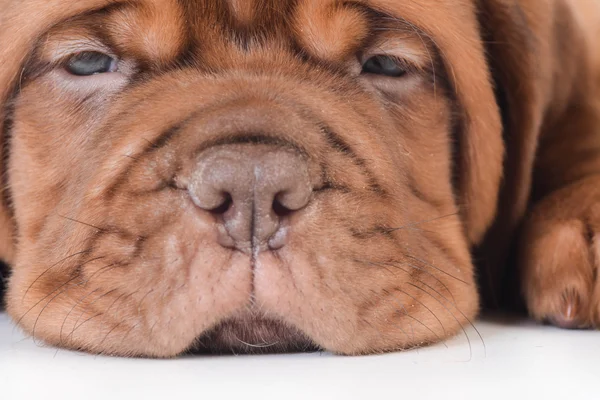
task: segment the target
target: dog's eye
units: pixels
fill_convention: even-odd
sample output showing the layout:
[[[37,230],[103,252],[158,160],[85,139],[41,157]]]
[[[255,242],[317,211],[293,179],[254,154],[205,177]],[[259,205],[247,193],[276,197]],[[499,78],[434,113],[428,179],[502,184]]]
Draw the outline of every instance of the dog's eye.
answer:
[[[71,74],[77,76],[90,76],[104,73],[117,72],[117,60],[109,55],[97,52],[83,52],[78,54],[77,54],[71,58],[66,66],[66,70]]]
[[[363,64],[362,69],[362,74],[371,74],[382,75],[390,77],[400,77],[406,74],[406,69],[399,60],[393,57],[389,56],[382,55],[378,55],[370,58]]]

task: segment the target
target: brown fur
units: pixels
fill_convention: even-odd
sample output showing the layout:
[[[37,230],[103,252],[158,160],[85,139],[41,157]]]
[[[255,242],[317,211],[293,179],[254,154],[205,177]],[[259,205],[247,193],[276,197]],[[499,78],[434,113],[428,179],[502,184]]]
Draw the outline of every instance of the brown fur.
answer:
[[[13,266],[7,300],[9,314],[27,332],[49,344],[104,354],[169,357],[194,348],[247,351],[264,344],[280,351],[316,347],[347,355],[397,350],[440,341],[460,331],[480,310],[472,252],[482,264],[491,287],[483,291],[484,298],[493,297],[501,283],[513,239],[520,236],[518,256],[524,296],[532,316],[567,326],[600,326],[600,285],[596,282],[600,245],[600,53],[600,7],[594,2],[559,0],[361,0],[346,2],[330,0],[142,0],[128,3],[108,0],[0,0],[0,89],[4,190],[4,204],[0,211],[0,256]],[[198,152],[217,144],[248,140],[248,134],[260,136],[251,140],[289,142],[307,156],[315,190],[309,207],[291,217],[289,243],[280,250],[262,254],[255,260],[217,245],[213,216],[199,211],[183,191]],[[58,63],[70,54],[89,49],[113,53],[123,61],[120,75],[88,77],[85,84],[65,75]],[[411,65],[400,79],[360,76],[359,59],[383,53],[395,55]]]

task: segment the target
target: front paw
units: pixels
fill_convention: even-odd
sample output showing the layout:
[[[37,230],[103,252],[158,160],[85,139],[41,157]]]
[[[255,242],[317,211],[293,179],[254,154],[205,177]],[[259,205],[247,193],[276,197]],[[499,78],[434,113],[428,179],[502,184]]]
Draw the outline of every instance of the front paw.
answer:
[[[530,313],[536,320],[548,322],[563,328],[600,328],[600,284],[597,277],[600,266],[600,195],[597,182],[582,182],[554,193],[537,205],[526,222],[520,244],[519,264],[522,280],[522,290]]]

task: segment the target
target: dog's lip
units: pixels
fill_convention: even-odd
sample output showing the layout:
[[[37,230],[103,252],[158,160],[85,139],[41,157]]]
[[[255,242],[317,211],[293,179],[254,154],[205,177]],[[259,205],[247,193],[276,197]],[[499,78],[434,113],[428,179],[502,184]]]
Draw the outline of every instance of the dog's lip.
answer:
[[[202,353],[228,353],[241,354],[264,353],[280,353],[318,351],[321,349],[308,336],[298,329],[290,326],[276,319],[261,315],[257,312],[250,310],[241,315],[223,321],[200,336],[193,347],[193,352]]]

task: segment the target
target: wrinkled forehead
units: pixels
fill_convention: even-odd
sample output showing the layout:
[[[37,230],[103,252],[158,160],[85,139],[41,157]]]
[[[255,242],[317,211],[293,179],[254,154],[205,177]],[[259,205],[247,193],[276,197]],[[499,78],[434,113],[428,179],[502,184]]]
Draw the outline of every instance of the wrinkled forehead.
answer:
[[[83,7],[62,17],[55,25],[65,29],[61,38],[76,40],[78,35],[83,40],[90,38],[100,38],[112,48],[150,63],[167,64],[184,51],[196,61],[205,60],[206,65],[227,62],[228,55],[259,49],[301,51],[327,61],[339,61],[354,56],[358,50],[370,40],[386,32],[420,39],[423,48],[426,38],[437,46],[435,35],[442,32],[452,37],[460,37],[453,29],[464,25],[466,13],[462,12],[462,19],[453,22],[451,13],[460,14],[461,7],[468,9],[468,3],[455,0],[449,10],[445,10],[445,0],[354,0],[350,1],[332,0],[167,0],[107,1],[80,0],[73,3],[73,8]],[[55,0],[46,0],[50,11],[58,11],[53,5]],[[234,64],[240,61],[235,55],[229,61]]]
[[[424,31],[428,37],[442,33],[454,37],[460,37],[461,26],[473,21],[471,0],[219,0],[81,0],[74,1],[54,0],[0,0],[0,7],[7,2],[7,8],[29,18],[24,22],[34,28],[79,17],[112,15],[111,24],[100,24],[103,28],[112,30],[126,45],[129,41],[132,47],[155,46],[147,50],[154,56],[160,56],[161,51],[173,52],[165,48],[175,45],[205,44],[232,43],[247,45],[257,41],[276,38],[295,41],[300,36],[301,45],[306,45],[321,53],[338,54],[349,50],[354,43],[347,43],[348,38],[353,38],[357,41],[367,34],[368,25],[377,22],[392,20],[415,32]],[[34,17],[40,19],[37,24],[33,22]],[[7,13],[6,21],[12,17]],[[165,49],[156,48],[162,45]]]
[[[473,0],[190,0],[0,0],[0,67],[0,101],[8,96],[17,73],[36,44],[44,41],[44,33],[55,27],[77,19],[84,22],[67,34],[86,34],[91,29],[100,28],[98,32],[90,32],[89,38],[107,38],[142,60],[167,61],[186,48],[193,48],[196,54],[222,60],[228,52],[222,48],[243,48],[254,40],[274,40],[288,47],[296,45],[313,52],[318,56],[339,58],[356,50],[366,35],[373,35],[377,22],[393,20],[420,38],[424,36],[431,39],[449,69],[459,91],[487,91],[488,78]],[[467,59],[472,67],[467,75],[454,68]],[[101,22],[94,26],[88,17],[99,17]],[[477,96],[470,95],[464,99],[466,103]]]
[[[229,23],[235,20],[236,24],[244,26],[259,25],[266,21],[280,21],[289,18],[290,14],[299,13],[316,12],[315,18],[325,18],[346,8],[370,9],[392,14],[409,19],[418,26],[420,21],[430,19],[439,23],[444,20],[456,18],[461,19],[468,18],[469,14],[473,7],[473,0],[178,0],[177,2],[187,10],[201,15],[212,14],[211,13],[225,17]],[[446,16],[441,21],[438,16]],[[149,2],[162,3],[155,0]]]

